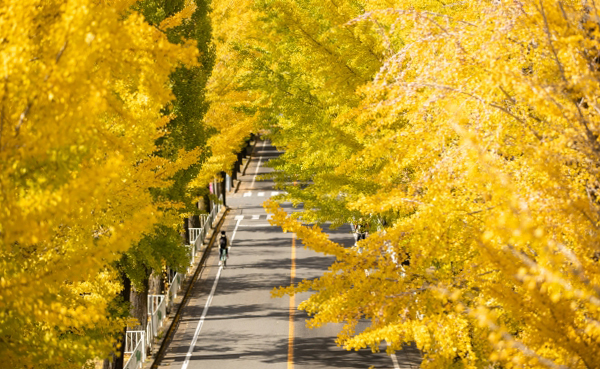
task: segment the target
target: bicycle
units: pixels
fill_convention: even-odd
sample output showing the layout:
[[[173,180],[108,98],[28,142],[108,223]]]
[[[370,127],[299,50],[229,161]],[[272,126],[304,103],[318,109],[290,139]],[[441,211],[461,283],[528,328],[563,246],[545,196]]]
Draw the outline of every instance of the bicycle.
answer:
[[[221,248],[220,251],[220,262],[223,266],[224,269],[226,267],[226,263],[228,256],[228,254],[227,249]]]

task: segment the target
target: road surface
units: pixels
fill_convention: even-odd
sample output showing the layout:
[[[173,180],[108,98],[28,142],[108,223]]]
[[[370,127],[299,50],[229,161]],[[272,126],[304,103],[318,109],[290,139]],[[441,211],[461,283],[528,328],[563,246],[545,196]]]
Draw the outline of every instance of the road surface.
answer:
[[[305,325],[306,314],[296,309],[297,305],[306,298],[308,294],[273,299],[270,295],[272,289],[301,279],[318,277],[332,263],[333,259],[303,248],[291,233],[283,233],[280,228],[269,225],[262,203],[270,197],[279,193],[272,181],[259,181],[257,177],[272,170],[264,165],[279,153],[266,141],[258,141],[249,166],[237,193],[228,197],[227,205],[231,208],[222,227],[231,241],[230,257],[225,269],[218,267],[218,246],[214,245],[202,275],[192,288],[192,295],[182,314],[181,321],[159,367],[172,369],[231,368],[257,369],[348,368],[382,368],[405,369],[417,368],[420,361],[418,350],[408,348],[391,357],[383,353],[373,353],[369,350],[350,352],[336,346],[335,338],[342,325],[333,324],[317,329],[308,329]],[[328,232],[333,241],[351,246],[355,241],[348,226]],[[290,205],[282,204],[287,210],[292,211]]]

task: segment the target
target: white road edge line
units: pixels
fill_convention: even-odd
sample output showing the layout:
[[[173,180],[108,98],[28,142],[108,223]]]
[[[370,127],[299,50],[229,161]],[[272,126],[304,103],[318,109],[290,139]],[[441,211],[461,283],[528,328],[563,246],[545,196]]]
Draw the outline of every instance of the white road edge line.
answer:
[[[208,311],[208,309],[212,301],[223,267],[221,264],[218,271],[209,296],[206,303],[201,317],[199,321],[196,329],[189,349],[184,362],[181,369],[187,369],[191,357],[199,335]],[[238,219],[231,238],[230,243],[230,247],[232,246],[238,226],[239,226],[242,219]]]
[[[261,155],[259,158],[259,161],[255,171],[255,174],[252,181],[251,186],[250,188],[254,188],[255,181],[263,158]],[[264,150],[264,148],[266,144],[266,140],[264,140],[263,143],[262,147]]]
[[[262,161],[262,155],[261,157],[260,155],[258,164],[256,168],[255,174],[251,183],[251,187],[249,188],[254,188],[255,183],[258,172]]]
[[[393,354],[390,355],[394,368],[395,369],[401,369],[399,363],[397,359],[397,357],[394,352]],[[386,345],[389,346],[390,344],[386,339]]]
[[[392,354],[390,355],[394,366],[394,369],[400,369],[400,368],[397,358],[395,354]]]

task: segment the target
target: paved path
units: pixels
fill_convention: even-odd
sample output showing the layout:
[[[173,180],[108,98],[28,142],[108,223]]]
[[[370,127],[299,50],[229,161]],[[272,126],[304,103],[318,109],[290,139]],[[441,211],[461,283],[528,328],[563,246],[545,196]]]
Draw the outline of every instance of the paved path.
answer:
[[[267,142],[261,141],[256,145],[253,157],[237,193],[227,199],[227,205],[233,209],[228,213],[223,228],[232,242],[227,269],[218,268],[218,247],[214,247],[201,277],[193,287],[192,296],[184,310],[181,322],[161,364],[161,368],[177,369],[226,368],[260,369],[267,368],[367,368],[372,365],[378,368],[410,369],[418,365],[419,355],[416,350],[404,350],[392,358],[384,353],[373,354],[369,351],[349,352],[336,346],[334,340],[342,325],[332,324],[322,328],[310,330],[305,325],[306,314],[294,308],[309,295],[297,295],[293,301],[288,297],[274,299],[269,296],[274,287],[289,284],[294,259],[295,280],[318,277],[334,260],[303,248],[290,233],[283,233],[280,228],[270,226],[262,204],[267,198],[278,193],[271,181],[258,181],[255,176],[271,171],[263,165],[278,154]],[[349,227],[342,227],[334,231],[328,231],[334,241],[350,245],[354,242]],[[292,211],[291,207],[284,204],[284,208]]]

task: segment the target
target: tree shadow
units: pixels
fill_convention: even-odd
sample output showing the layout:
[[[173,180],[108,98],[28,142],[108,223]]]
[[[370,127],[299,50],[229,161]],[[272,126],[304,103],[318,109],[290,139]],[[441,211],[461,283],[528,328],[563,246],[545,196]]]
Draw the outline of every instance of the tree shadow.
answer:
[[[266,364],[286,363],[288,359],[288,336],[271,337],[265,339],[265,335],[255,334],[243,334],[222,330],[213,333],[212,337],[199,340],[190,360],[200,364],[204,362],[214,367],[219,367],[218,362],[234,360],[241,360],[256,361]],[[354,351],[348,351],[337,346],[334,337],[295,337],[293,341],[293,360],[295,364],[312,368],[367,368],[372,365],[378,368],[388,368],[392,366],[392,360],[385,352],[385,348],[381,346],[381,352],[374,353],[369,349]],[[409,357],[396,355],[401,365],[419,365],[421,359],[419,354]],[[170,357],[175,362],[181,362],[185,360],[185,354],[183,350],[177,350],[181,354]],[[407,351],[412,349],[407,346]]]

